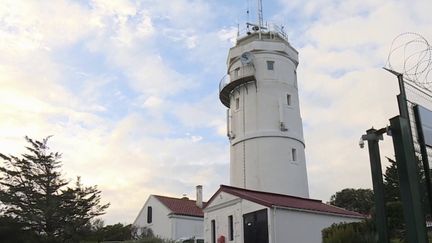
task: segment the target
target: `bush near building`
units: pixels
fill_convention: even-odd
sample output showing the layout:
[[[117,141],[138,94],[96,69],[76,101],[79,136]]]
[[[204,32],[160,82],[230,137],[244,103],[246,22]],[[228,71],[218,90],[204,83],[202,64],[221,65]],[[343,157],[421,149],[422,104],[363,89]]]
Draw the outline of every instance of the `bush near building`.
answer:
[[[378,238],[376,232],[372,223],[368,220],[362,222],[348,223],[334,224],[327,228],[322,231],[323,239],[323,243],[339,243],[343,242],[358,243],[377,243]]]

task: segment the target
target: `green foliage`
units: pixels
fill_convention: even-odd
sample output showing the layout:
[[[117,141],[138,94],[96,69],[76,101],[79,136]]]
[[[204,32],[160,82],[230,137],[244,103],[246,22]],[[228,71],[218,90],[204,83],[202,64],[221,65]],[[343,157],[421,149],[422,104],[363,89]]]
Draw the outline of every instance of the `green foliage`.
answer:
[[[396,161],[393,160],[389,158],[387,158],[390,163],[390,165],[386,167],[386,170],[384,176],[384,181],[383,181],[385,193],[385,198],[386,202],[390,202],[399,201],[400,199],[399,179],[397,169]]]
[[[405,228],[402,204],[400,200],[400,187],[396,161],[388,158],[390,164],[386,169],[384,176],[384,184],[387,219],[387,223],[390,237],[392,238],[391,243],[397,243],[402,242],[405,237]],[[349,210],[366,213],[367,212],[374,217],[374,209],[373,192],[367,188],[371,193],[371,198],[368,191],[364,196],[368,199],[365,200],[361,198],[361,194],[366,192],[360,192],[355,189],[344,189],[331,197],[330,204],[341,207]],[[361,232],[357,226],[349,224],[342,224],[340,225],[334,225],[331,227],[324,230],[323,235],[328,241],[323,242],[358,242],[353,237],[357,237],[358,232]],[[426,213],[429,209],[426,195],[424,173],[421,168],[421,164],[419,161],[419,177],[422,193],[422,200]],[[366,224],[373,225],[373,220]],[[368,210],[364,205],[370,205]],[[369,232],[369,236],[374,230],[364,232]],[[362,191],[366,189],[358,189]],[[364,242],[370,242],[365,240]]]
[[[384,176],[384,182],[383,180],[385,195],[387,220],[387,224],[389,232],[389,236],[394,239],[395,242],[399,242],[397,240],[403,239],[405,230],[403,211],[402,205],[400,199],[400,189],[399,178],[397,170],[397,165],[396,161],[389,158],[387,158],[390,164],[386,169]]]
[[[352,211],[358,212],[364,214],[370,214],[371,209],[374,205],[374,195],[372,189],[357,189],[347,188],[342,190],[331,196],[329,204],[336,206]]]
[[[402,203],[399,201],[395,201],[391,202],[386,203],[387,223],[390,237],[399,239],[403,239],[405,235],[405,228],[403,212]]]
[[[28,231],[36,238],[32,242],[77,242],[81,237],[82,232],[91,219],[104,213],[110,204],[100,205],[100,191],[95,187],[84,187],[81,183],[79,178],[74,186],[69,186],[69,182],[63,179],[60,171],[61,163],[61,153],[51,152],[47,146],[48,138],[38,141],[25,137],[28,143],[27,152],[20,158],[16,156],[0,154],[4,164],[0,168],[0,201],[3,207],[2,214],[5,218],[14,220],[15,229],[19,229],[23,232]],[[18,240],[15,242],[27,242]]]
[[[135,238],[135,228],[131,224],[127,225],[124,225],[120,223],[104,226],[103,220],[97,219],[91,222],[91,224],[87,224],[87,231],[82,235],[82,239],[86,242],[105,242],[116,241],[114,242],[120,241],[131,240]]]
[[[132,227],[132,235],[135,240],[131,241],[127,241],[124,243],[174,243],[174,241],[172,240],[163,239],[156,236],[154,236],[152,229],[147,227],[140,228],[141,234],[139,235],[136,234],[137,230],[137,228]]]
[[[23,229],[23,224],[19,222],[14,218],[6,216],[0,216],[0,238],[2,243],[6,243],[33,242],[38,242],[37,238],[34,232],[31,231],[26,229]]]
[[[123,224],[119,223],[116,224],[107,226],[102,229],[103,240],[108,241],[130,240],[132,235],[131,230],[132,226],[131,224],[127,225],[124,226]]]
[[[352,223],[346,223],[334,224],[330,227],[326,228],[322,231],[323,243],[344,243],[348,242],[353,243],[377,243],[377,235],[374,228],[372,223],[368,221],[362,221],[364,222]]]

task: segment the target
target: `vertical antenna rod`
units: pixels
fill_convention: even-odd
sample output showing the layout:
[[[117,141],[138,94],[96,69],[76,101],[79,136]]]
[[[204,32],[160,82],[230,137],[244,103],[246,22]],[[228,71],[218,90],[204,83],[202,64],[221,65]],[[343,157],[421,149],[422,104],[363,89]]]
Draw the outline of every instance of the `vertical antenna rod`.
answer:
[[[262,4],[262,0],[258,0],[257,3],[258,4],[257,11],[258,17],[257,15],[258,19],[258,23],[257,24],[259,28],[263,27],[263,15]]]

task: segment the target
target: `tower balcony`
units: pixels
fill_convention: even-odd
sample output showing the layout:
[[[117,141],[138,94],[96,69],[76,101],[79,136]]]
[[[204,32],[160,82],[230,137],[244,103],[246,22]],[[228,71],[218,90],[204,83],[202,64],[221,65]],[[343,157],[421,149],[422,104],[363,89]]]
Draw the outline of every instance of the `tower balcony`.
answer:
[[[256,73],[254,65],[247,65],[230,71],[228,75],[220,81],[219,88],[219,97],[223,105],[229,108],[230,106],[230,94],[236,87],[240,86],[249,82],[256,81],[255,74]]]

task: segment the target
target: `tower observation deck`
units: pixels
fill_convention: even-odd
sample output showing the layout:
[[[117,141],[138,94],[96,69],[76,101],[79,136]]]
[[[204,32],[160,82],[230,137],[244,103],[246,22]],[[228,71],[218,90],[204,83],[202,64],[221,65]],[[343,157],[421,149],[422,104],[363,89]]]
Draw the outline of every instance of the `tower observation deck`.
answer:
[[[228,74],[226,79],[222,80],[219,86],[219,98],[223,105],[227,107],[227,135],[230,141],[230,185],[237,187],[303,197],[309,197],[305,158],[302,122],[300,112],[296,69],[298,65],[298,52],[290,45],[286,36],[280,29],[267,30],[256,26],[253,31],[239,37],[235,46],[230,49],[227,60]]]

